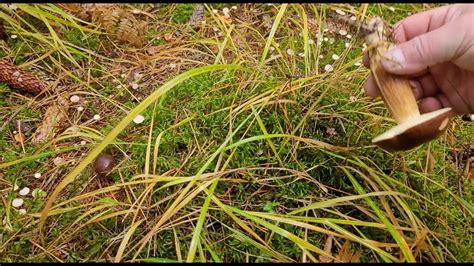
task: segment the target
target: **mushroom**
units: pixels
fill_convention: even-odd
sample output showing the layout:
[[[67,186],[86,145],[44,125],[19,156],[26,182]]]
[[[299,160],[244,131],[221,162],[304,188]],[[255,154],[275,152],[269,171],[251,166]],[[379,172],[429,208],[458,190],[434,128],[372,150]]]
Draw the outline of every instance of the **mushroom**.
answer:
[[[101,176],[106,176],[113,168],[115,164],[115,160],[113,156],[109,154],[100,154],[94,162],[93,166],[96,173],[97,173]]]
[[[398,125],[373,139],[372,142],[382,148],[389,151],[402,151],[411,149],[436,138],[446,129],[450,119],[454,114],[453,108],[444,108],[428,113],[420,114],[416,100],[407,78],[387,73],[383,68],[380,61],[385,52],[392,48],[394,44],[388,41],[384,29],[383,21],[379,17],[375,17],[367,25],[369,31],[365,38],[368,45],[373,48],[369,49],[370,67],[373,75],[380,90],[382,98],[387,108],[398,124]]]

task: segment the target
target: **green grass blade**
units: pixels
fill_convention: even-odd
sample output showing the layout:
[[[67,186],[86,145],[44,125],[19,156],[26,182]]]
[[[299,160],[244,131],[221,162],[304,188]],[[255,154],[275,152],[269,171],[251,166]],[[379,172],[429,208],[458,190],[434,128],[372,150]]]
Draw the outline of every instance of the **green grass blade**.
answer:
[[[208,194],[202,207],[200,215],[195,229],[194,230],[187,258],[187,262],[193,262],[194,257],[196,252],[197,244],[201,236],[201,231],[205,221],[208,208],[210,204],[211,198],[218,183],[219,179],[220,178],[216,178],[212,184],[209,190]]]
[[[405,257],[408,262],[415,262],[414,257],[408,245],[405,240],[401,235],[394,227],[387,218],[377,206],[370,198],[364,198],[367,203],[374,211],[381,221],[387,226],[387,230],[390,232],[394,239],[396,241]],[[365,190],[362,187],[355,178],[345,167],[341,167],[341,168],[354,186],[354,187],[359,194],[366,194]]]
[[[267,56],[275,34],[278,27],[288,5],[289,4],[282,4],[278,13],[275,19],[269,35],[266,42],[260,61],[259,65],[259,69],[261,69],[265,62],[265,60]]]

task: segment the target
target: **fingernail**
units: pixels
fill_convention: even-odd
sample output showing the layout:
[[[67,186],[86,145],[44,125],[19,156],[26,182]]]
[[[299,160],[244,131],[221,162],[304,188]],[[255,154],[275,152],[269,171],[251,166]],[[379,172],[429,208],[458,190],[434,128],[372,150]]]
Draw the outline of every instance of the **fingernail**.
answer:
[[[406,61],[403,53],[401,49],[397,48],[394,48],[385,53],[385,54],[381,61],[382,64],[384,68],[390,71],[395,71],[403,69],[404,66]]]

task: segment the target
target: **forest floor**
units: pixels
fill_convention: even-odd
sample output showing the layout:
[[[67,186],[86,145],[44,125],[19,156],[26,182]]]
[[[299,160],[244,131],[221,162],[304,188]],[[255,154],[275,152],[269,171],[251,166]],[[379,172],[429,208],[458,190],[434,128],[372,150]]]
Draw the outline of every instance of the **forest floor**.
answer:
[[[9,262],[162,261],[229,262],[301,262],[324,261],[380,262],[427,261],[473,261],[473,184],[468,159],[474,133],[473,125],[455,117],[441,138],[409,151],[390,153],[372,144],[371,140],[396,124],[381,100],[367,97],[362,87],[370,71],[361,64],[364,42],[353,29],[329,17],[333,11],[360,19],[379,16],[392,25],[406,16],[436,6],[424,4],[126,4],[111,5],[40,4],[1,4],[0,13],[6,37],[0,41],[0,57],[39,77],[48,87],[40,94],[23,93],[0,82],[0,261]],[[94,159],[105,154],[113,155],[115,163],[108,174],[97,175],[93,167]],[[41,139],[34,137],[39,128],[51,130]]]

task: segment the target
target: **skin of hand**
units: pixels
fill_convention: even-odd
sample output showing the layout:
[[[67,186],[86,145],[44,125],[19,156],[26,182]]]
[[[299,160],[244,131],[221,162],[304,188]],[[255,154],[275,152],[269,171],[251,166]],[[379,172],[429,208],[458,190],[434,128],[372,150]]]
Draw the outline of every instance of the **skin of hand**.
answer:
[[[385,70],[393,74],[406,76],[410,78],[410,83],[419,106],[420,112],[426,113],[450,106],[457,114],[474,114],[474,4],[456,4],[433,9],[410,16],[397,23],[394,27],[393,36],[396,46],[385,54],[381,62]],[[380,92],[372,74],[367,80],[364,86],[365,92],[368,96],[375,97],[380,96]],[[366,51],[363,57],[364,66],[369,67],[369,59]]]

